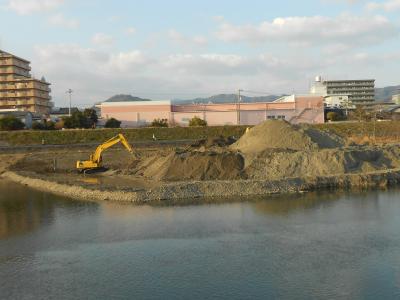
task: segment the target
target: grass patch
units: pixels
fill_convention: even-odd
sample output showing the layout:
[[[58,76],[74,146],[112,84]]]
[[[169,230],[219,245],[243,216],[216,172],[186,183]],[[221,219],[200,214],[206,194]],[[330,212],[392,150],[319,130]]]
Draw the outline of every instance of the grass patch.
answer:
[[[41,144],[43,139],[46,144],[66,144],[89,143],[100,143],[120,133],[124,134],[130,142],[141,141],[151,141],[154,134],[158,140],[189,140],[220,136],[226,137],[231,136],[241,137],[248,126],[217,126],[215,127],[185,127],[163,128],[112,129],[99,129],[48,131],[34,131],[30,130],[24,131],[0,131],[0,144],[19,145],[28,145]],[[341,136],[347,138],[356,137],[372,137],[374,133],[374,122],[339,122],[335,123],[317,124],[312,126],[321,129],[329,129]],[[390,141],[400,141],[400,121],[385,121],[383,122],[376,122],[375,126],[376,138],[386,138]]]
[[[28,145],[41,144],[43,139],[46,144],[66,144],[89,143],[100,143],[122,132],[130,142],[141,141],[152,141],[153,133],[158,140],[176,140],[199,139],[208,137],[221,136],[227,137],[232,136],[240,137],[245,131],[247,126],[218,126],[216,127],[186,127],[164,128],[148,128],[126,129],[97,129],[50,131],[33,131],[29,130],[21,131],[0,131],[0,143],[12,145]]]

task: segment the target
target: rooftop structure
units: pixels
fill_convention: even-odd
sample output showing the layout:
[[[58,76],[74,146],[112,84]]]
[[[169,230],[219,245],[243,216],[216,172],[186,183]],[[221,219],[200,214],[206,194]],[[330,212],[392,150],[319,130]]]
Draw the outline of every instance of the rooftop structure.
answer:
[[[50,109],[53,105],[51,101],[49,84],[44,80],[40,80],[33,78],[30,74],[31,69],[29,61],[0,50],[0,109],[17,109],[30,112],[37,115],[48,115]]]
[[[375,101],[375,79],[351,80],[323,80],[321,76],[317,76],[313,85],[309,93],[324,96],[330,100],[325,102],[327,106],[341,106],[345,105],[353,108],[356,105],[372,105]]]

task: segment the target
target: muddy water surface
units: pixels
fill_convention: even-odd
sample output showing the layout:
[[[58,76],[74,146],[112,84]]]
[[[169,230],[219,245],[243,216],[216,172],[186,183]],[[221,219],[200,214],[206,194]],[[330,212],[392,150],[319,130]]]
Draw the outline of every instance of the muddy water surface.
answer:
[[[2,180],[0,184],[0,299],[243,299],[395,299],[400,297],[400,205],[399,190],[350,194],[311,194],[261,199],[246,202],[173,205],[139,206],[103,203],[85,203],[34,191]]]

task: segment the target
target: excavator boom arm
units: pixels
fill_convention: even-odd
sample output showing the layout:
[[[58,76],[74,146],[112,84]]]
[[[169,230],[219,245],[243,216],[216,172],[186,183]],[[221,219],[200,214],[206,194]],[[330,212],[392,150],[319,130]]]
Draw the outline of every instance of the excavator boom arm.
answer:
[[[95,151],[91,157],[91,160],[96,163],[100,163],[101,159],[102,152],[120,142],[121,142],[130,153],[133,153],[133,150],[129,144],[126,139],[122,134],[118,134],[118,135],[108,140],[102,144],[97,147]]]

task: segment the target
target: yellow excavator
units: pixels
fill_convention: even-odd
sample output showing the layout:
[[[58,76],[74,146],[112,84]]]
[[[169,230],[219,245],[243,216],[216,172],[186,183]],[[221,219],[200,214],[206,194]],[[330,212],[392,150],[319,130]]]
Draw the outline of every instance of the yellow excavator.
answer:
[[[132,154],[134,154],[132,148],[126,139],[122,134],[118,134],[118,135],[110,139],[98,146],[93,154],[91,154],[89,160],[83,161],[77,161],[76,167],[79,172],[91,172],[103,169],[102,162],[102,152],[120,142],[124,145],[127,150]]]

